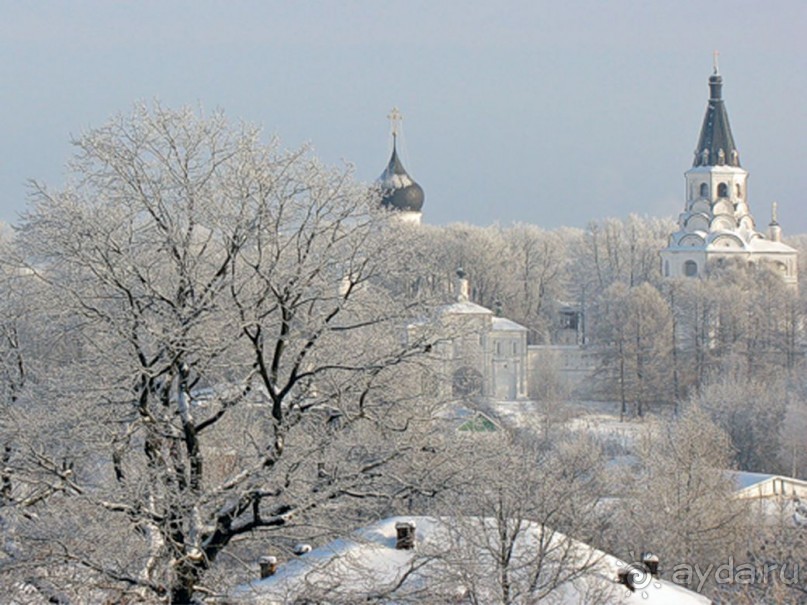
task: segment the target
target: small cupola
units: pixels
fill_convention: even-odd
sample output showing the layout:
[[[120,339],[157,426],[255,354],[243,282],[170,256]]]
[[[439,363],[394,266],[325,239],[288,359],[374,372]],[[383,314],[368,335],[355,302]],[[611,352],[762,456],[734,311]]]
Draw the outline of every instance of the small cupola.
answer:
[[[393,147],[391,156],[386,168],[377,180],[377,184],[381,189],[382,194],[381,205],[391,210],[409,213],[420,213],[424,202],[425,196],[423,189],[406,171],[398,155],[397,145],[402,117],[397,108],[393,108],[389,116],[392,126]]]
[[[771,221],[769,224],[768,236],[771,241],[776,242],[781,242],[782,234],[782,230],[777,220],[777,203],[773,201],[772,206]]]

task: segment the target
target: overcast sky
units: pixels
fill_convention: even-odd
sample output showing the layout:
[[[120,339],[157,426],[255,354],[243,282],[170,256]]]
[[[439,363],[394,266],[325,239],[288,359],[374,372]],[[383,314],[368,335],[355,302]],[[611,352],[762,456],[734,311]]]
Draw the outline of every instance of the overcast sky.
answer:
[[[630,215],[677,216],[684,204],[684,171],[689,169],[706,105],[713,50],[718,50],[727,108],[743,166],[750,172],[749,201],[759,227],[769,223],[771,201],[779,201],[779,220],[787,233],[807,233],[807,4],[806,0],[658,1],[578,1],[472,2],[455,0],[341,1],[31,1],[0,0],[0,220],[14,223],[25,205],[28,178],[56,186],[63,182],[70,137],[131,109],[135,101],[159,99],[164,105],[221,108],[229,118],[258,124],[292,148],[309,141],[326,163],[352,162],[359,180],[373,181],[383,170],[390,150],[388,111],[397,105],[404,115],[402,155],[406,168],[425,190],[424,223],[441,224],[464,221],[480,225],[528,222],[545,227],[584,226],[589,220]]]

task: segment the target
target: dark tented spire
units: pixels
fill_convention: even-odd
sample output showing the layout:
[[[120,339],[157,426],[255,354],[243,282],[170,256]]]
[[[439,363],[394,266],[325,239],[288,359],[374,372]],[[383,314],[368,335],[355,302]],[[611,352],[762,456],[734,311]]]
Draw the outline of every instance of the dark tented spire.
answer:
[[[739,155],[730,128],[728,116],[722,96],[722,78],[716,69],[709,79],[710,96],[700,135],[693,166],[707,166],[726,165],[740,167]]]

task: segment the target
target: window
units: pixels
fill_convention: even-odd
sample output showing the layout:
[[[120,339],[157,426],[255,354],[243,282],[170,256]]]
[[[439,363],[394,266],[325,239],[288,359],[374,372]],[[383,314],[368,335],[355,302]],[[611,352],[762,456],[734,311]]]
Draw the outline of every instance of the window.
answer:
[[[736,184],[736,195],[738,198],[742,198],[742,189],[740,184]]]
[[[684,263],[684,272],[685,276],[690,277],[697,276],[698,271],[697,262],[689,260]]]
[[[728,187],[726,183],[720,183],[718,186],[718,196],[719,198],[724,197],[728,197]]]
[[[453,397],[468,397],[482,394],[482,387],[483,383],[482,376],[477,370],[469,367],[462,367],[455,371],[453,375],[452,393]]]
[[[578,329],[579,317],[579,313],[575,311],[560,311],[560,322],[561,328],[574,330]]]
[[[708,198],[709,194],[709,188],[707,183],[702,183],[700,186],[700,196],[703,197]]]

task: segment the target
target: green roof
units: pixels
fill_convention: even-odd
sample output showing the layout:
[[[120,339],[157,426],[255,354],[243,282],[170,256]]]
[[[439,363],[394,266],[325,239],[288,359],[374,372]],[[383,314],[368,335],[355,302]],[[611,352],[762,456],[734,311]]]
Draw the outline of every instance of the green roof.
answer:
[[[477,413],[475,416],[463,423],[457,428],[458,431],[479,432],[493,432],[498,430],[497,425],[490,419],[482,413]]]

